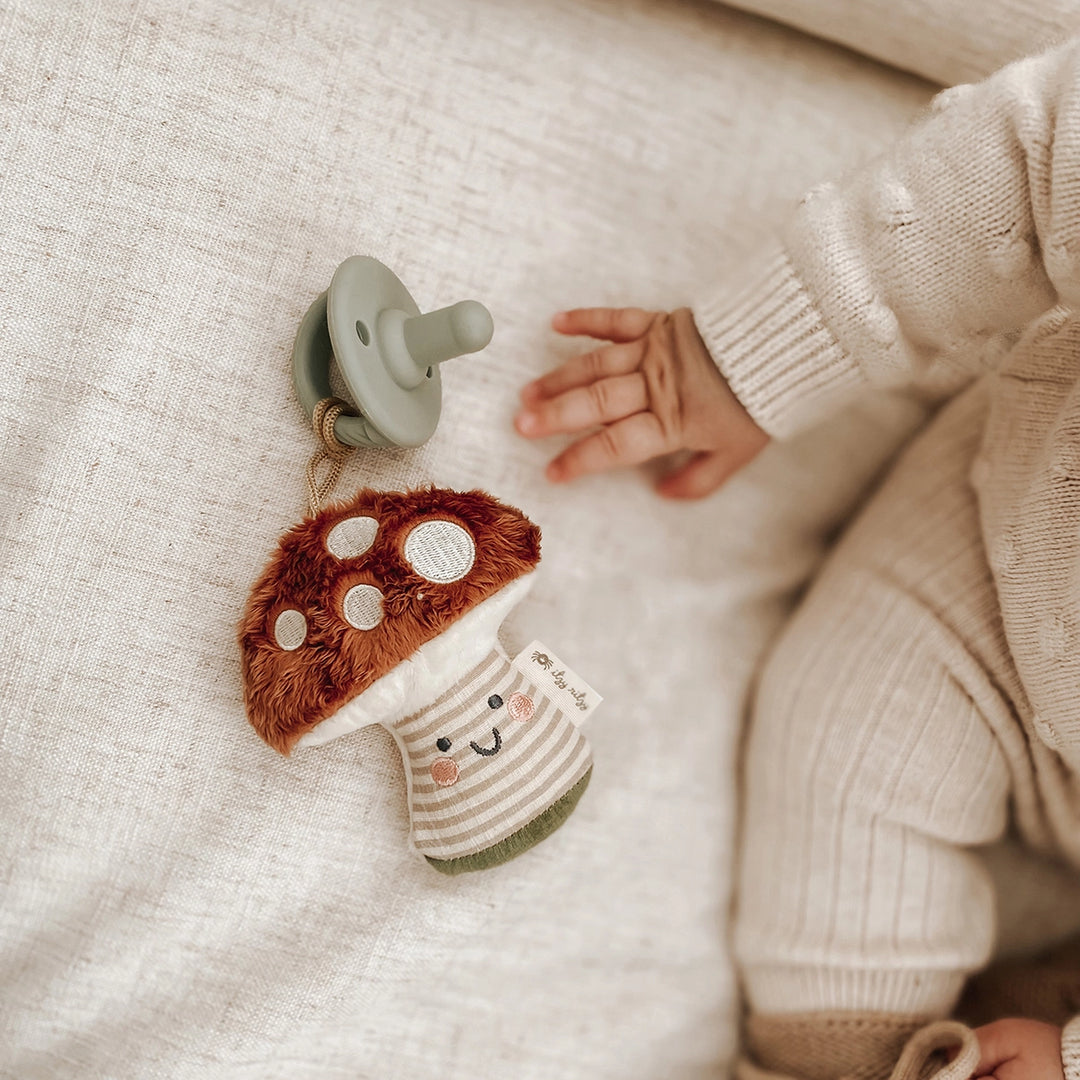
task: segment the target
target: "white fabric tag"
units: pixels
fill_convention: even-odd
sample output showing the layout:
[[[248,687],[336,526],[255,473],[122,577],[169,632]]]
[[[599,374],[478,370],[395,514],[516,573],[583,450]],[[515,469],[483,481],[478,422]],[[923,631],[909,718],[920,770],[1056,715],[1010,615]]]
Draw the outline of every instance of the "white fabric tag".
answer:
[[[582,724],[603,700],[597,692],[568,667],[548,648],[539,641],[534,640],[519,653],[512,663],[520,671],[548,697],[577,725]]]

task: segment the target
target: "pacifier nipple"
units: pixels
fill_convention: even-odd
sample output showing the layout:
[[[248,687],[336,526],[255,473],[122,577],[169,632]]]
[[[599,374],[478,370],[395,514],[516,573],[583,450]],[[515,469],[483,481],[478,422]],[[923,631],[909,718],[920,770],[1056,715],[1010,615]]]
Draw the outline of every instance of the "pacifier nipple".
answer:
[[[404,389],[412,389],[433,376],[435,367],[448,360],[481,350],[489,344],[494,330],[492,317],[485,307],[477,301],[467,300],[424,314],[409,316],[398,310],[385,311],[380,315],[379,326],[382,337],[385,363],[395,382]]]
[[[492,317],[483,305],[473,300],[465,300],[444,308],[407,319],[404,325],[405,344],[417,365],[427,367],[469,353],[480,351],[490,343],[494,328]]]

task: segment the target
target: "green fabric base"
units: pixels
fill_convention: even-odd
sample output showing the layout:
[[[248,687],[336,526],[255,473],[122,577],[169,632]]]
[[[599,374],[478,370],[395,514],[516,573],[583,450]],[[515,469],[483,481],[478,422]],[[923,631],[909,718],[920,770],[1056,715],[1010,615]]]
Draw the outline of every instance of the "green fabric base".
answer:
[[[433,868],[444,874],[453,875],[490,868],[506,862],[521,854],[554,832],[571,813],[588,785],[592,771],[592,766],[569,791],[543,813],[515,833],[489,848],[471,855],[445,860],[424,856]]]

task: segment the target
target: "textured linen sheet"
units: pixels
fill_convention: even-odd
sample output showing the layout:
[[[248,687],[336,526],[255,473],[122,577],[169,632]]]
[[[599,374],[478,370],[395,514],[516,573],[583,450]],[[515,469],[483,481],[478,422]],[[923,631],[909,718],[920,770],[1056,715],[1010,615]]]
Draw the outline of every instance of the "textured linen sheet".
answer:
[[[0,905],[0,1076],[34,1078],[676,1078],[721,1076],[733,1049],[734,986],[727,948],[737,728],[755,660],[857,495],[923,411],[902,397],[870,400],[826,429],[768,451],[715,498],[698,505],[665,504],[651,493],[647,469],[551,489],[540,469],[557,444],[527,445],[510,428],[518,386],[574,350],[545,329],[552,310],[583,303],[679,304],[739,266],[794,196],[882,145],[930,98],[930,85],[758,19],[709,4],[473,0],[319,3],[0,2],[0,812],[4,835]],[[445,366],[443,423],[424,449],[357,453],[339,486],[478,485],[523,508],[545,531],[537,587],[503,632],[510,651],[540,637],[607,697],[587,730],[597,758],[592,785],[568,824],[530,853],[498,869],[447,880],[410,855],[402,764],[390,735],[374,728],[282,760],[258,741],[243,717],[234,626],[276,535],[304,512],[303,467],[314,445],[288,381],[291,344],[301,315],[345,256],[370,253],[395,268],[425,310],[474,296],[493,311],[497,334],[486,352]]]

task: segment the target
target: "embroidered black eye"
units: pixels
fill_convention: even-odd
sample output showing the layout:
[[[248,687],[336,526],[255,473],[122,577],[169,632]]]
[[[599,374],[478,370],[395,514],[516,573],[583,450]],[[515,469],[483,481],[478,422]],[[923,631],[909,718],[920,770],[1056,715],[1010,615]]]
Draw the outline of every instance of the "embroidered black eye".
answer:
[[[503,699],[497,694],[493,694],[488,699],[487,703],[489,707],[494,710],[501,708],[503,704]]]
[[[437,740],[436,745],[441,752],[447,752],[451,747],[451,740],[445,737],[442,737]]]

